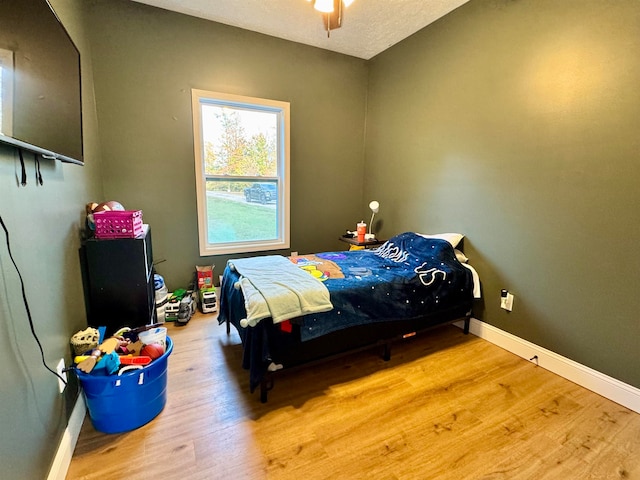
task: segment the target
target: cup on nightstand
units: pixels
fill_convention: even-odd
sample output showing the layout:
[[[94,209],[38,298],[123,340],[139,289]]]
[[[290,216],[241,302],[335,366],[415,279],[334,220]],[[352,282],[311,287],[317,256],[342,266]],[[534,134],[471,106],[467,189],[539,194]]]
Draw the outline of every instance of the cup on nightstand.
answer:
[[[367,225],[363,222],[361,222],[357,224],[357,238],[359,243],[363,243],[365,241],[366,229]]]

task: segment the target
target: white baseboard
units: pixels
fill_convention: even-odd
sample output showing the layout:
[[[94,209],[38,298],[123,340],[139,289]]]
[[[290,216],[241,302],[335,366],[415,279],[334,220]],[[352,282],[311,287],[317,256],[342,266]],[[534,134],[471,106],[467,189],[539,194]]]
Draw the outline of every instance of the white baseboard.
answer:
[[[476,319],[472,318],[469,332],[529,361],[536,355],[538,365],[608,399],[640,414],[640,389],[636,388],[546,349]],[[462,321],[455,324],[462,328]]]
[[[51,468],[48,475],[47,480],[65,480],[71,460],[80,432],[86,413],[86,406],[83,394],[79,394],[75,405],[60,443]]]

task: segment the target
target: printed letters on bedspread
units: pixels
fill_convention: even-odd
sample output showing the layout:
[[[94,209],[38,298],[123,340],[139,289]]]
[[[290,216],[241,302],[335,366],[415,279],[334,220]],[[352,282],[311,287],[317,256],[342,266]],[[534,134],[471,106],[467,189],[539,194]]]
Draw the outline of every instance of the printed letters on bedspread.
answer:
[[[303,270],[294,265],[286,257],[274,255],[230,260],[228,265],[240,274],[239,286],[243,292],[247,317],[240,322],[242,326],[254,326],[260,321],[269,317],[276,323],[306,314],[324,312],[332,309],[329,293],[324,284]]]

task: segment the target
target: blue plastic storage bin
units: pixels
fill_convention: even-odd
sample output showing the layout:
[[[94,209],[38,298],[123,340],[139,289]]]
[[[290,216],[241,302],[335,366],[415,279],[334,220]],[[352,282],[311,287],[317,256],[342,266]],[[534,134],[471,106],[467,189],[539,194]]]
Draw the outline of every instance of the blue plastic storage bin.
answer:
[[[166,403],[167,369],[168,358],[172,351],[173,345],[171,339],[167,337],[166,350],[163,355],[143,368],[126,372],[121,375],[91,375],[75,369],[82,386],[87,407],[93,425],[96,430],[106,433],[120,433],[136,429],[151,421],[162,411]]]

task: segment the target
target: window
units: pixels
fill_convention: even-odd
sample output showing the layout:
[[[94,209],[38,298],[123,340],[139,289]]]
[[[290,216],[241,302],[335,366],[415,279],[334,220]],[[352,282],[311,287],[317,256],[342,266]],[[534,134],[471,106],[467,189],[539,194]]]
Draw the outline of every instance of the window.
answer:
[[[14,67],[13,60],[13,52],[0,48],[0,133],[8,136],[12,136],[13,104],[13,71]]]
[[[199,239],[200,253],[202,256],[289,248],[289,103],[193,89],[192,96]]]

